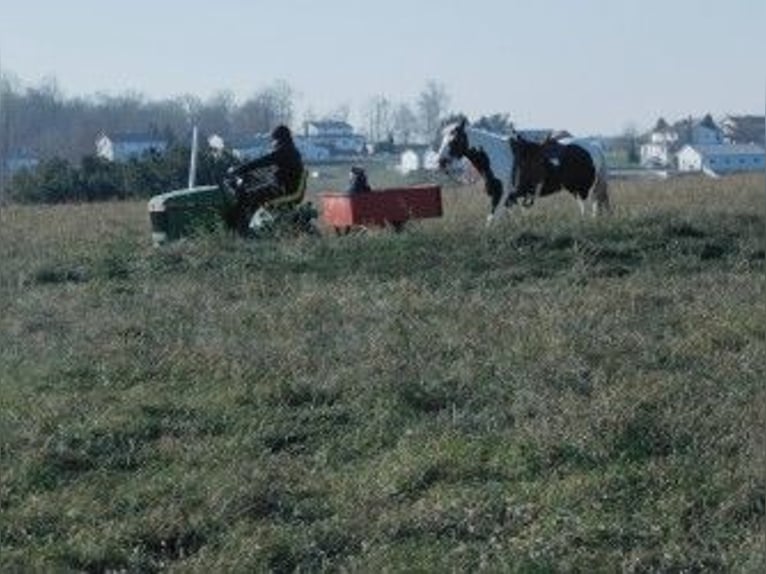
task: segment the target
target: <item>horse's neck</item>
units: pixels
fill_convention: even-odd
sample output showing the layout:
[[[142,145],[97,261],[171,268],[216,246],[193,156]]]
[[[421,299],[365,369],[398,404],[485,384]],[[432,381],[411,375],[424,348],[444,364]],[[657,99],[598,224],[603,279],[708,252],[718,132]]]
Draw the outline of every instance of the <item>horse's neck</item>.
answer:
[[[480,175],[485,178],[494,177],[494,174],[492,169],[490,160],[483,148],[469,147],[466,152],[465,155]]]
[[[469,149],[466,156],[483,177],[488,177],[493,175],[503,182],[509,182],[513,165],[513,157],[508,139],[485,131],[470,128],[466,130],[469,142]]]

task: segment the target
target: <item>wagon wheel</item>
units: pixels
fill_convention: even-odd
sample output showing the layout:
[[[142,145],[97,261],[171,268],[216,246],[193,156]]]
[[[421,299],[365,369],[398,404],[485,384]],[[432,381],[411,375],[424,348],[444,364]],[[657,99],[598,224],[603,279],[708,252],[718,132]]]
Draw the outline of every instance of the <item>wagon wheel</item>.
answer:
[[[344,236],[349,234],[351,230],[351,226],[335,226],[334,229],[337,237],[338,236]]]

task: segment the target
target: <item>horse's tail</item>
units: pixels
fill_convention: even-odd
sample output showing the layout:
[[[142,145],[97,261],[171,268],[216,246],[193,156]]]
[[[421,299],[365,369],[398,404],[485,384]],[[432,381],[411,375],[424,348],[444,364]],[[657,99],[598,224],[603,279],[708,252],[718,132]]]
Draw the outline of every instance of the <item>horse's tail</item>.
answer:
[[[593,201],[594,215],[599,214],[607,214],[612,212],[608,189],[608,169],[605,156],[602,150],[598,148],[593,155],[595,171],[595,177],[593,186],[591,190]]]

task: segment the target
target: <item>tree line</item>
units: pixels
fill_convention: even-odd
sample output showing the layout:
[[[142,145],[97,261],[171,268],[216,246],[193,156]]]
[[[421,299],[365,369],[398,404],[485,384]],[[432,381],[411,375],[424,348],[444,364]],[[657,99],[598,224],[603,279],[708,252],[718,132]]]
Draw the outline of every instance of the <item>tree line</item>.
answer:
[[[192,123],[197,125],[203,134],[219,134],[224,140],[266,132],[281,122],[298,128],[307,121],[330,119],[349,121],[350,106],[345,104],[323,114],[318,114],[309,107],[301,118],[296,118],[296,101],[298,94],[287,82],[277,81],[257,91],[239,103],[232,92],[221,91],[207,99],[186,95],[160,100],[151,100],[140,94],[129,92],[118,95],[99,93],[90,96],[66,97],[54,77],[46,79],[34,86],[26,86],[8,73],[0,76],[0,157],[6,158],[24,151],[41,159],[56,157],[75,161],[94,152],[96,138],[101,133],[144,133],[161,137],[169,143],[188,138]],[[435,81],[428,81],[414,104],[394,101],[383,95],[373,96],[361,112],[362,122],[361,130],[373,143],[393,138],[402,143],[409,143],[415,138],[430,138],[447,109],[449,97],[443,85]]]
[[[11,74],[5,73],[0,77],[0,184],[5,190],[4,196],[18,201],[43,201],[90,200],[142,196],[184,185],[188,166],[188,149],[182,145],[190,140],[191,125],[197,125],[203,134],[218,134],[228,141],[268,131],[281,123],[301,128],[296,116],[296,91],[284,81],[277,81],[258,90],[240,103],[230,91],[221,91],[207,99],[187,95],[153,101],[138,93],[128,92],[117,95],[99,93],[88,96],[66,97],[55,78],[48,78],[33,86],[26,86]],[[371,142],[393,142],[408,144],[414,141],[431,141],[447,111],[449,97],[443,85],[435,81],[428,81],[414,103],[396,102],[383,95],[373,96],[361,112],[362,131]],[[168,151],[160,156],[148,155],[123,164],[113,164],[95,157],[95,139],[102,134],[132,133],[154,135],[168,143]],[[35,170],[18,172],[9,182],[6,160],[20,155],[33,157],[41,161]],[[345,104],[320,116],[307,108],[301,122],[326,119],[349,121],[350,106]],[[227,155],[216,157],[204,151],[200,168],[215,170],[234,159]]]
[[[13,177],[7,190],[7,199],[17,203],[51,203],[103,201],[117,199],[146,198],[175,189],[184,188],[188,182],[190,148],[175,144],[162,154],[149,152],[123,163],[114,162],[92,155],[85,156],[77,163],[58,157],[45,160],[34,170],[22,170]],[[237,159],[228,153],[214,153],[209,149],[203,149],[198,153],[197,170],[197,181],[216,184],[222,180],[228,168],[236,163]]]

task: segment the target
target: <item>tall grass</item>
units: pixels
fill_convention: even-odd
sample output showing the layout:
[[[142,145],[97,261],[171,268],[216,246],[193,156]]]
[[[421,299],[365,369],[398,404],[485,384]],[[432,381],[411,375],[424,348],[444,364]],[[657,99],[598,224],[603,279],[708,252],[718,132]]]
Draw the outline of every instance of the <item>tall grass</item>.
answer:
[[[765,206],[762,177],[746,176],[718,181],[693,179],[613,185],[615,216],[604,220],[581,219],[571,197],[552,197],[485,230],[486,199],[473,187],[447,190],[443,219],[411,223],[403,234],[374,229],[363,235],[248,242],[214,234],[153,249],[145,203],[1,208],[0,220],[0,570],[247,571],[251,570],[474,571],[762,571],[766,501],[764,426],[766,408]]]

